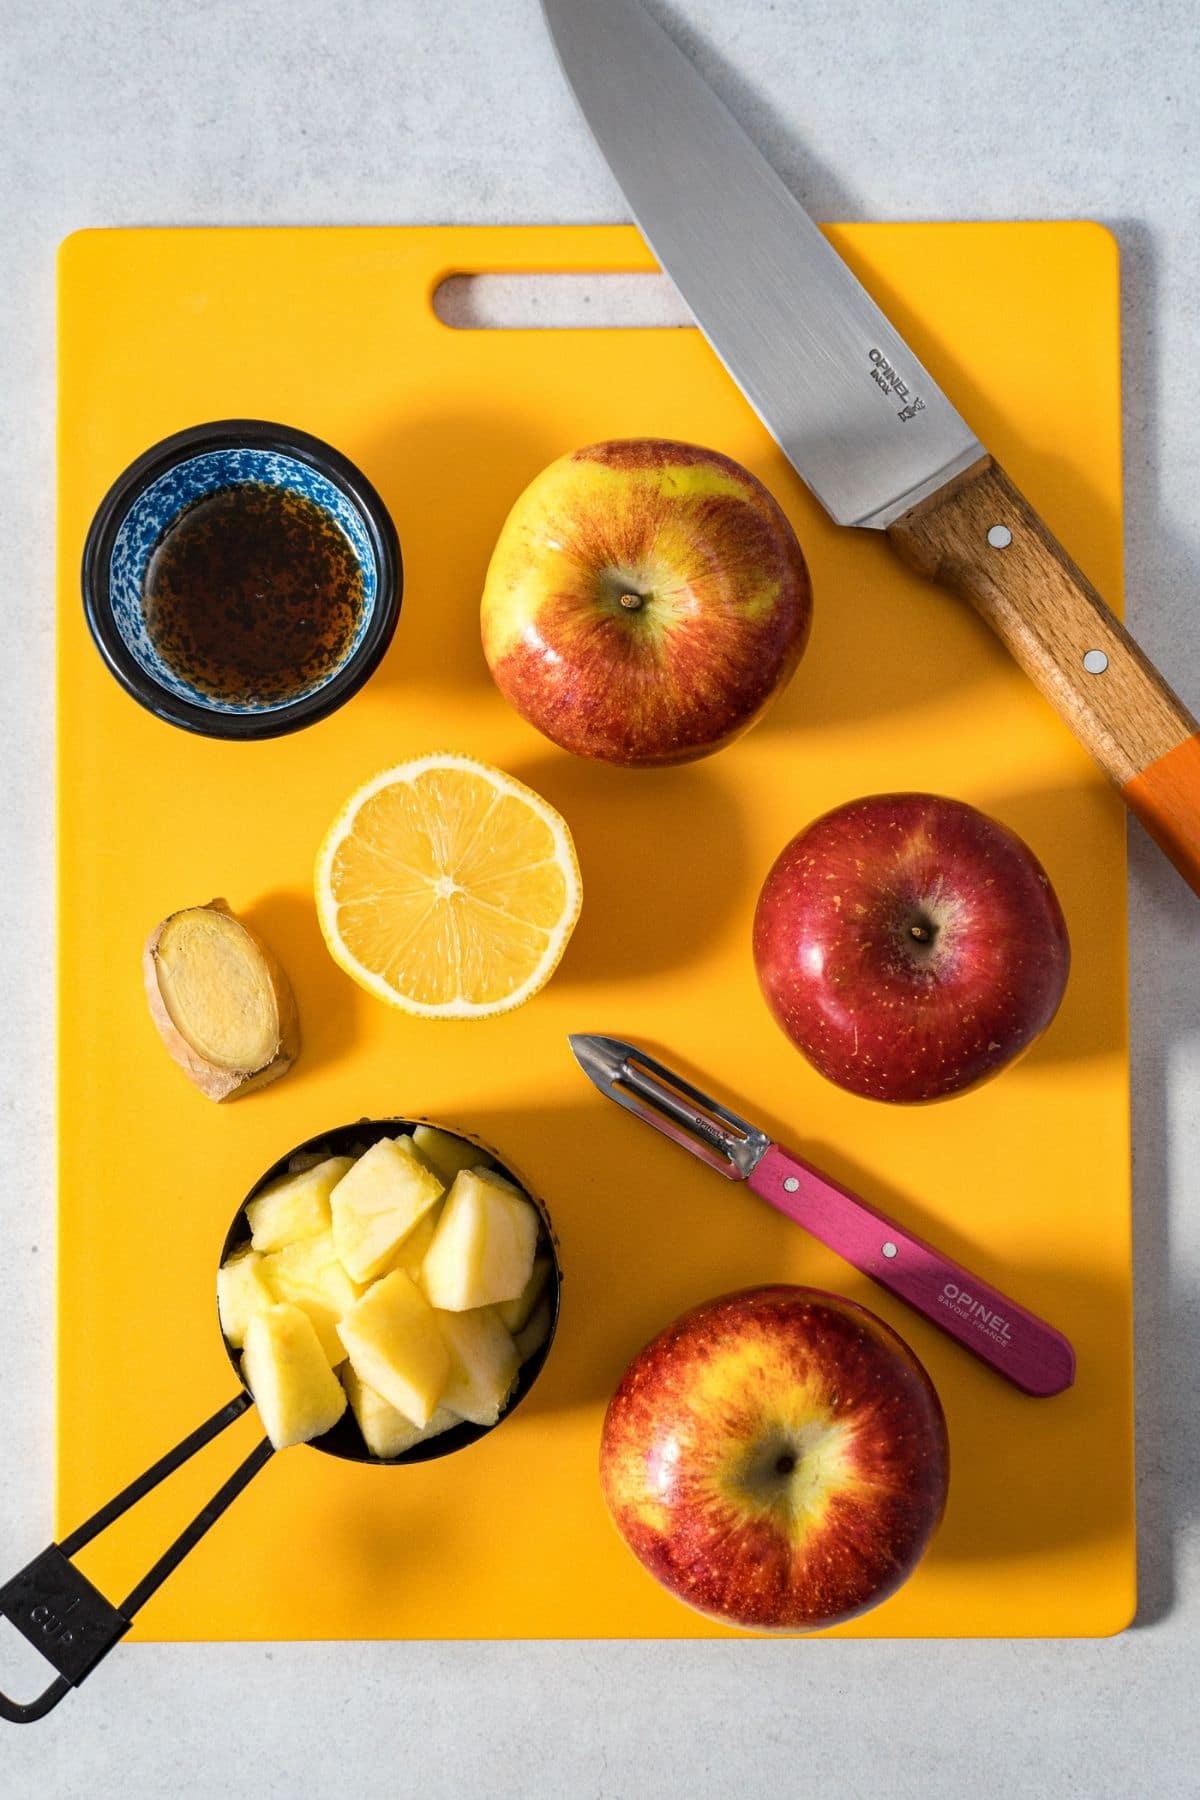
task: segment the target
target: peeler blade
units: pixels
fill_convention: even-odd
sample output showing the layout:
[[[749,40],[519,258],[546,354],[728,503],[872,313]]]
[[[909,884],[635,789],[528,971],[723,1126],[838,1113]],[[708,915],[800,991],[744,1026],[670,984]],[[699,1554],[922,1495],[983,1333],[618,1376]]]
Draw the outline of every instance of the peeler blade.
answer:
[[[763,1132],[722,1105],[640,1049],[624,1041],[602,1035],[572,1034],[568,1040],[572,1051],[587,1076],[600,1091],[729,1179],[747,1180],[773,1141]]]

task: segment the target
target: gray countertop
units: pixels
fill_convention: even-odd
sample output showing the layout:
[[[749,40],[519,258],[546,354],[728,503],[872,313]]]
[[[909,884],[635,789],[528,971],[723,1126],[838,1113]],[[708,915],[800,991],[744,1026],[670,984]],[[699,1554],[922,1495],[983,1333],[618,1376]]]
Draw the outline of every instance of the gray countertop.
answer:
[[[1136,830],[1132,832],[1130,949],[1133,1015],[1141,1612],[1136,1626],[1113,1641],[127,1646],[45,1725],[2,1729],[0,1788],[4,1793],[163,1795],[463,1794],[604,1796],[785,1794],[1179,1796],[1200,1792],[1200,1438],[1193,1384],[1200,1347],[1200,976],[1197,902]],[[52,870],[54,251],[80,225],[610,221],[627,213],[562,84],[534,0],[291,0],[12,1],[5,13],[0,348],[4,387],[0,472],[5,502],[0,910],[5,936],[0,1097],[4,1230],[0,1280],[3,1573],[46,1542],[51,1520],[53,1229]],[[1192,627],[1200,562],[1200,426],[1196,398],[1200,53],[1187,0],[978,0],[971,7],[859,0],[653,0],[819,219],[1096,217],[1114,228],[1123,252],[1128,611],[1136,633],[1193,705],[1200,703],[1200,637]],[[0,1682],[21,1663],[8,1627],[0,1639]]]

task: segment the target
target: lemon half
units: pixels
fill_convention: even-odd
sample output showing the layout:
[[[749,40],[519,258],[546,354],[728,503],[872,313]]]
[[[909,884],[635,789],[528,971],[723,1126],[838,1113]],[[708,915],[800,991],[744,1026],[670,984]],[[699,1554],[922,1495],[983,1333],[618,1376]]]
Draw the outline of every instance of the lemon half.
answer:
[[[359,984],[392,1006],[425,1018],[481,1018],[516,1008],[539,991],[560,961],[581,909],[582,888],[570,831],[560,814],[533,790],[499,770],[462,755],[440,754],[421,757],[382,772],[351,795],[325,836],[316,861],[315,892],[319,923],[333,958]]]

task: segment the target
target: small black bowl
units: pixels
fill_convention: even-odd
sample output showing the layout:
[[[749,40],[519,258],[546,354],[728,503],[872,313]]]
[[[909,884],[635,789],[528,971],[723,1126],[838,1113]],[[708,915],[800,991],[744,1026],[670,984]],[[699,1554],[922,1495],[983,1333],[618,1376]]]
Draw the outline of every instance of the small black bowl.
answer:
[[[111,672],[131,696],[159,718],[201,735],[244,740],[281,736],[325,718],[358,691],[379,664],[395,632],[402,596],[402,564],[396,530],[382,499],[360,471],[334,448],[299,430],[258,420],[228,420],[194,426],[163,440],[143,453],[112,485],[91,523],[83,554],[82,585],[85,612],[90,631]],[[364,583],[362,615],[350,649],[336,668],[308,691],[274,704],[226,703],[203,695],[159,657],[146,630],[142,607],[145,570],[155,546],[182,511],[206,494],[249,482],[264,483],[304,495],[331,515],[352,546]]]
[[[253,1186],[231,1224],[221,1249],[220,1264],[249,1239],[250,1227],[245,1208],[271,1182],[288,1173],[293,1160],[313,1156],[358,1155],[382,1138],[411,1133],[416,1124],[429,1124],[472,1143],[495,1162],[498,1172],[520,1187],[541,1215],[542,1227],[538,1249],[551,1257],[552,1273],[549,1291],[552,1317],[548,1334],[540,1349],[522,1365],[508,1402],[495,1425],[483,1426],[466,1421],[388,1460],[371,1454],[349,1406],[332,1430],[310,1441],[309,1447],[345,1460],[388,1467],[437,1459],[472,1444],[503,1424],[528,1393],[540,1373],[553,1344],[559,1317],[562,1277],[557,1245],[544,1204],[533,1194],[521,1177],[507,1166],[495,1150],[461,1127],[424,1119],[361,1120],[320,1134],[294,1147],[276,1161]],[[221,1334],[226,1352],[239,1382],[241,1353]]]

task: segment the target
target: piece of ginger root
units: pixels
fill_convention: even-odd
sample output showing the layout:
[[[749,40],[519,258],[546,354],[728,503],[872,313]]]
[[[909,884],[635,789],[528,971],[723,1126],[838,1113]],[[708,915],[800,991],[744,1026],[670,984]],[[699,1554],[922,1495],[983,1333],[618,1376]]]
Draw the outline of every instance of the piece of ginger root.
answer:
[[[287,1072],[300,1050],[296,1005],[287,976],[267,946],[219,899],[173,913],[154,928],[144,948],[143,971],[150,1015],[169,1053],[204,1095],[217,1103],[255,1090]]]

